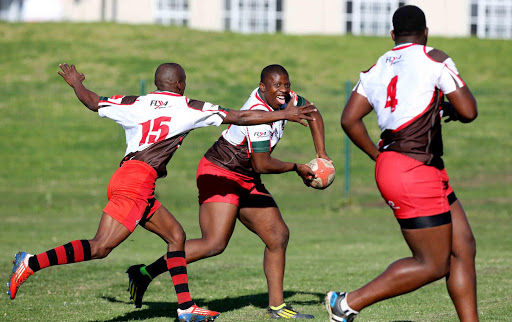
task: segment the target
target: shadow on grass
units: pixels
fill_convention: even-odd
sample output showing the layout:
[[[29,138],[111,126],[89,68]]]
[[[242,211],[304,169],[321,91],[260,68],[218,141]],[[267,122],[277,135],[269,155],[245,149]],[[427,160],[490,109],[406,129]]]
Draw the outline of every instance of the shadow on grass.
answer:
[[[121,301],[113,297],[102,297],[103,299],[112,303],[123,303],[133,307],[133,311],[122,316],[117,317],[101,322],[115,322],[141,320],[164,317],[169,318],[175,318],[174,321],[178,321],[177,314],[177,302],[143,302],[143,307],[137,310],[131,301]],[[221,299],[206,301],[202,299],[194,299],[195,303],[200,307],[208,306],[208,308],[221,312],[221,317],[223,312],[228,312],[241,309],[250,305],[260,308],[263,310],[268,306],[268,293],[255,294],[236,297],[229,297]],[[298,294],[303,294],[312,295],[318,298],[317,300],[309,300],[305,301],[295,300],[289,303],[293,306],[310,305],[318,304],[320,305],[324,302],[325,293],[320,293],[285,291],[284,294],[285,302],[286,299]]]

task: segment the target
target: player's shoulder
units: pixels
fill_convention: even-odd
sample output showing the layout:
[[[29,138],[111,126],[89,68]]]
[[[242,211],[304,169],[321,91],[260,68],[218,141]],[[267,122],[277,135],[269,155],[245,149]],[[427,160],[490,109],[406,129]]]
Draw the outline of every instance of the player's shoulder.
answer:
[[[427,56],[433,60],[440,63],[445,61],[449,58],[451,58],[443,51],[438,49],[432,48],[432,49],[426,52]]]

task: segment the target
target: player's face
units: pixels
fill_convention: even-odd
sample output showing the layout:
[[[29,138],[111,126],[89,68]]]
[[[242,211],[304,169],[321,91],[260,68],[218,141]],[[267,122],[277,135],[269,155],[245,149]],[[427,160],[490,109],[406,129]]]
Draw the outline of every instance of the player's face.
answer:
[[[286,102],[286,98],[289,94],[291,85],[288,75],[281,73],[274,73],[267,76],[263,83],[260,83],[260,91],[263,96],[263,100],[274,109],[279,109]]]

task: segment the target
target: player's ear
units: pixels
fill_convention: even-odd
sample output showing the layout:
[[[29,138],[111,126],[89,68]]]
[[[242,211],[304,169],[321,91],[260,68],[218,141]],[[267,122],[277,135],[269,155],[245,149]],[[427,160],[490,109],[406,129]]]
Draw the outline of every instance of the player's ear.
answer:
[[[259,83],[259,88],[262,93],[265,92],[265,84],[262,82]]]
[[[392,40],[395,41],[395,35],[394,30],[391,30],[390,33]]]

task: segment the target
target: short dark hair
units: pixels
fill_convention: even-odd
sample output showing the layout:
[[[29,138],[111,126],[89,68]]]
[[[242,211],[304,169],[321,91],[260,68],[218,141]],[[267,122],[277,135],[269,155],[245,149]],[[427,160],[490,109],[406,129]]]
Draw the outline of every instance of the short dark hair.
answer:
[[[288,72],[286,70],[283,66],[277,64],[273,64],[266,67],[262,70],[260,78],[260,82],[262,82],[263,83],[265,78],[269,75],[277,73],[280,74],[284,74],[288,76]]]
[[[419,34],[425,30],[426,26],[426,20],[424,12],[418,7],[413,5],[407,5],[401,7],[397,9],[393,15],[392,19],[394,31],[395,36],[405,36]]]

